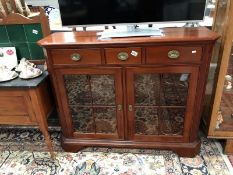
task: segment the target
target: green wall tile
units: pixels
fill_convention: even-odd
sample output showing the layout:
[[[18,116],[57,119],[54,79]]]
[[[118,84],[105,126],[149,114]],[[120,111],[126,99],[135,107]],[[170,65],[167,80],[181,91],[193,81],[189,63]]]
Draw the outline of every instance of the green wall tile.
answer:
[[[11,42],[14,43],[19,43],[26,42],[26,37],[23,25],[8,25],[6,26],[9,37]]]
[[[14,47],[12,43],[0,43],[0,47]]]
[[[28,43],[29,48],[31,56],[31,59],[44,59],[44,55],[42,47],[41,48],[38,44],[34,43]]]
[[[29,42],[36,42],[41,39],[43,38],[43,36],[41,26],[40,24],[26,24],[28,25],[24,25],[24,27],[28,43]]]
[[[28,46],[26,43],[17,43],[13,45],[16,47],[17,56],[18,60],[22,60],[20,59],[23,58],[23,57],[27,59],[30,59],[30,54]]]
[[[8,36],[7,32],[6,27],[5,25],[0,25],[0,43],[9,43],[10,42]]]
[[[37,41],[43,38],[42,29],[40,24],[25,24],[20,25],[16,24],[18,25],[11,25],[1,26],[0,24],[0,47],[16,47],[17,56],[19,60],[23,57],[27,59],[32,59],[36,60],[37,59],[44,59],[44,55],[42,47],[36,44]]]

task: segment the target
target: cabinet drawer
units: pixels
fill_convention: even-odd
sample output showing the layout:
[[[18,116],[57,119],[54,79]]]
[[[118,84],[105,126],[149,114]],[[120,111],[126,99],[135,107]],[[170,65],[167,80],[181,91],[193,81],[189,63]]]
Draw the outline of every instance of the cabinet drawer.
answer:
[[[53,63],[54,65],[65,64],[80,65],[87,64],[101,64],[101,54],[100,49],[54,49],[51,51]]]
[[[156,47],[147,47],[146,50],[146,63],[177,63],[196,62],[200,62],[202,55],[202,47],[192,47],[172,46],[158,46]]]
[[[137,47],[136,48],[132,47],[133,48],[107,48],[105,49],[106,63],[109,64],[140,64],[141,62],[141,48]]]

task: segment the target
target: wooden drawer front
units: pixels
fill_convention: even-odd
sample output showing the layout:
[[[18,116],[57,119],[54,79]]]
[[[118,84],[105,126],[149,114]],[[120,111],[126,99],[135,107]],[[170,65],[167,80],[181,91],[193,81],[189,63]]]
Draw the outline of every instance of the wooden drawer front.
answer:
[[[101,54],[100,49],[55,49],[51,51],[52,56],[53,64],[57,65],[62,64],[69,64],[78,65],[82,65],[87,64],[85,65],[92,64],[101,64]]]
[[[20,116],[29,115],[27,110],[27,106],[25,100],[23,96],[11,96],[7,97],[3,96],[0,96],[0,117],[3,116],[10,116],[15,115]]]
[[[176,63],[182,62],[180,63],[191,62],[200,62],[202,55],[202,47],[191,47],[173,46],[159,46],[157,47],[147,47],[146,50],[146,63]]]
[[[106,50],[105,48],[106,63],[109,64],[140,64],[141,62],[141,57],[142,59],[141,52],[141,48],[107,48]]]

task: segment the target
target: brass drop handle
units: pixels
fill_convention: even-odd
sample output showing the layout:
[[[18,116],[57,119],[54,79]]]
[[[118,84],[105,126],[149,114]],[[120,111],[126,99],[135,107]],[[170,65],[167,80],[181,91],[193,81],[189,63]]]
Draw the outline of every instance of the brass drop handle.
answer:
[[[168,52],[168,57],[171,59],[178,59],[180,56],[180,52],[177,50],[172,50]]]
[[[129,105],[128,108],[128,109],[131,113],[133,110],[133,105]]]
[[[74,61],[80,61],[81,59],[81,55],[77,53],[75,53],[71,55],[71,59]]]
[[[122,52],[118,53],[118,59],[122,61],[126,61],[129,57],[128,53],[126,52]]]

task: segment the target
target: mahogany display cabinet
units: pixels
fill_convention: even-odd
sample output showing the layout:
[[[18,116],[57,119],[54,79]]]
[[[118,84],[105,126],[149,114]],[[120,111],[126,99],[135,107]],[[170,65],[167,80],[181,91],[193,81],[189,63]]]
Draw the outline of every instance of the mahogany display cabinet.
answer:
[[[206,91],[205,105],[204,109],[203,118],[203,125],[206,132],[209,138],[223,139],[227,141],[223,145],[223,152],[226,154],[233,154],[233,89],[232,85],[233,81],[233,30],[232,26],[233,10],[233,1],[227,1],[224,5],[219,1],[216,8],[215,22],[212,28],[221,35],[221,40],[218,40],[217,47],[214,48],[214,52],[216,53],[212,59],[218,60],[217,68],[214,80],[208,79],[208,87]]]
[[[88,146],[144,148],[155,148],[172,150],[182,156],[194,156],[199,152],[200,142],[198,135],[202,102],[213,44],[218,37],[215,33],[203,27],[198,28],[172,28],[162,29],[164,36],[152,37],[136,37],[101,40],[96,36],[96,32],[65,32],[55,33],[39,41],[40,45],[46,48],[48,69],[52,79],[55,90],[63,136],[62,145],[65,150],[74,152]]]

